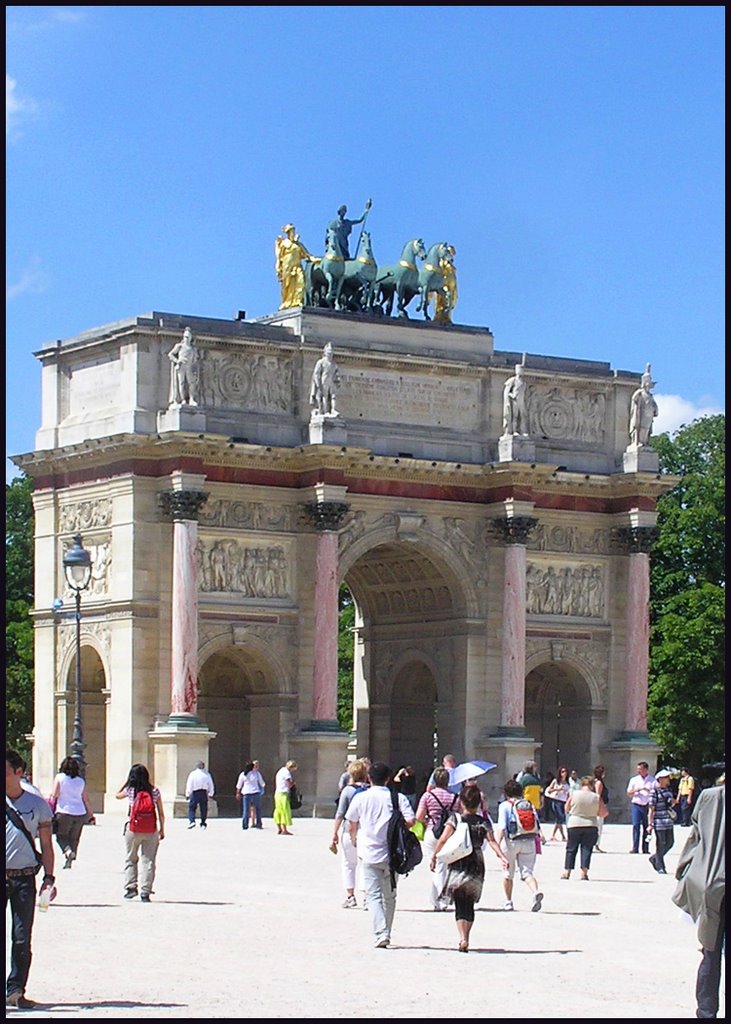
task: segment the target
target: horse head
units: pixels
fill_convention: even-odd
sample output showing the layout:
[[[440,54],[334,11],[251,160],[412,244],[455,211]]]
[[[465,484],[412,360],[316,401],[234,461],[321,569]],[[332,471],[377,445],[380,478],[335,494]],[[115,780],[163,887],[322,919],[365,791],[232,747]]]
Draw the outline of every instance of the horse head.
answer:
[[[336,229],[332,227],[328,227],[326,232],[325,251],[324,259],[333,260],[343,260],[343,254]]]
[[[369,231],[363,229],[356,254],[356,259],[363,261],[373,261],[374,259],[371,241],[371,236]]]
[[[415,262],[416,258],[424,259],[426,255],[423,239],[415,239],[409,241],[404,245],[401,256],[402,265],[410,264],[415,266]]]
[[[434,243],[429,249],[424,258],[427,265],[437,271],[439,267],[439,260],[450,257],[450,247],[445,243]]]

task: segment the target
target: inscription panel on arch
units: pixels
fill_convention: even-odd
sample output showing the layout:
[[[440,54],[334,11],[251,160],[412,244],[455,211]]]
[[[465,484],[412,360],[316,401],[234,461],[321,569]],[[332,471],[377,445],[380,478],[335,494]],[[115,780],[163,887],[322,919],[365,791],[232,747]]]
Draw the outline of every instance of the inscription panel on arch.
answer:
[[[479,425],[479,382],[474,380],[401,373],[370,368],[361,370],[341,370],[341,389],[339,401],[343,416],[348,420],[363,419],[421,426],[434,426],[460,430],[476,430]]]

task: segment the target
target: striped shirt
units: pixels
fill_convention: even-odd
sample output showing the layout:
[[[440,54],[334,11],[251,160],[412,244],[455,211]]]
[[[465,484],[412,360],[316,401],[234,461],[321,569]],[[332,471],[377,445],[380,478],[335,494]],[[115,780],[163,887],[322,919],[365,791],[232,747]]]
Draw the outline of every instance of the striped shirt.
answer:
[[[674,801],[672,793],[669,787],[665,788],[658,786],[652,790],[650,797],[649,806],[654,808],[653,826],[656,831],[671,829],[674,823],[669,811]]]

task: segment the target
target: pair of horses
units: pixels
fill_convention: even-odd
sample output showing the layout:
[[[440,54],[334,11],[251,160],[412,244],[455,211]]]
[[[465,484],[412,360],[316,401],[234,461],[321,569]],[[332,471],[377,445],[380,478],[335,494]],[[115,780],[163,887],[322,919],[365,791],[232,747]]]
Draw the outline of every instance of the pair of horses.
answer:
[[[363,229],[355,259],[345,260],[335,230],[328,228],[326,238],[325,254],[319,262],[306,267],[306,304],[343,310],[381,313],[390,316],[396,302],[398,317],[408,318],[407,307],[415,297],[419,297],[417,312],[423,312],[424,319],[430,320],[428,309],[431,293],[440,291],[449,303],[450,299],[439,260],[450,258],[450,251],[446,243],[436,243],[427,251],[421,238],[405,242],[398,264],[379,267],[374,259],[370,233]],[[417,258],[424,261],[421,267],[417,267]]]

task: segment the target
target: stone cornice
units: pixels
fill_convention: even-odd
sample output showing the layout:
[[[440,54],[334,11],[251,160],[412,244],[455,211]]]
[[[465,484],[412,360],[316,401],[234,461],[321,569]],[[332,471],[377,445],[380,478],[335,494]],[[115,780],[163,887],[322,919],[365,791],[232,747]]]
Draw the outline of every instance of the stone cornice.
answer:
[[[51,450],[43,450],[14,457],[13,462],[38,481],[39,492],[44,487],[64,488],[122,476],[165,477],[175,465],[209,478],[209,482],[245,482],[246,475],[252,473],[260,484],[301,489],[311,485],[313,475],[330,474],[355,494],[360,480],[365,494],[382,485],[387,488],[415,487],[415,497],[428,497],[423,488],[436,488],[435,499],[484,503],[518,492],[534,502],[537,510],[564,507],[567,501],[584,502],[587,510],[619,510],[643,503],[651,503],[678,484],[680,477],[650,473],[593,474],[565,471],[554,465],[542,463],[466,463],[377,455],[365,448],[327,445],[280,447],[234,442],[222,435],[171,432],[155,435],[120,434]]]

